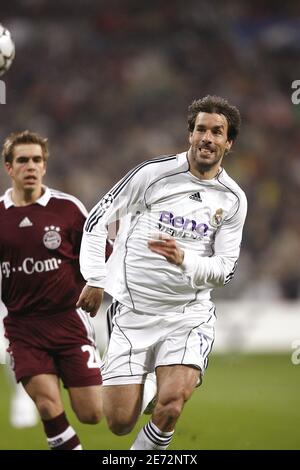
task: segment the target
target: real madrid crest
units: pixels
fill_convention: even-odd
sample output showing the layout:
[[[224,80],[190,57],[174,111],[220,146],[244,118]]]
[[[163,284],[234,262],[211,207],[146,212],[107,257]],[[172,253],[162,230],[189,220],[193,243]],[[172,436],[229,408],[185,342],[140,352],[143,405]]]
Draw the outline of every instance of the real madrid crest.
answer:
[[[44,227],[45,233],[43,237],[43,242],[46,247],[47,248],[51,250],[57,249],[61,244],[61,236],[59,232],[60,232],[60,227],[58,227],[51,225],[52,226],[48,226]]]
[[[218,208],[215,213],[212,217],[210,222],[213,227],[217,228],[222,224],[223,218],[223,210],[222,208]]]

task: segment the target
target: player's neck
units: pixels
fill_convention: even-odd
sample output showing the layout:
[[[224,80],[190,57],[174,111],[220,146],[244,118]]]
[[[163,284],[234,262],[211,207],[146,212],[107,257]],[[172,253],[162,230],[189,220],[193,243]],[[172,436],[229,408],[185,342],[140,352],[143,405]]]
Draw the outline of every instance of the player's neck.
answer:
[[[25,189],[20,190],[19,188],[13,187],[11,195],[12,200],[15,206],[19,207],[20,206],[26,206],[32,204],[34,204],[42,195],[44,191],[41,185],[38,187],[32,190],[23,190]]]
[[[199,162],[195,161],[191,153],[191,148],[187,153],[187,158],[189,165],[189,169],[190,173],[198,178],[198,179],[203,180],[211,180],[215,178],[218,174],[220,171],[223,158],[219,159],[218,161],[211,165],[209,165]]]
[[[202,180],[209,180],[213,179],[217,176],[220,171],[220,165],[213,167],[209,169],[203,169],[195,167],[194,168],[191,164],[190,166],[190,173],[191,173],[199,179]]]

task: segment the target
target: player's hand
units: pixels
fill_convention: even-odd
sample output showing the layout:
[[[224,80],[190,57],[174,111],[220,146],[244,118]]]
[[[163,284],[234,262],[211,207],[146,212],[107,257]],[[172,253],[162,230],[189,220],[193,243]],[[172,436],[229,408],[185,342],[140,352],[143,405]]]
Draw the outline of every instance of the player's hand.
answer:
[[[94,317],[97,313],[101,305],[104,293],[104,288],[93,287],[86,285],[83,289],[76,304],[76,308],[81,308],[85,311],[89,313],[91,317]]]
[[[179,266],[183,263],[184,255],[184,251],[177,246],[175,239],[167,234],[162,234],[154,235],[152,240],[149,240],[148,245],[149,249],[154,252],[163,256],[171,263]]]

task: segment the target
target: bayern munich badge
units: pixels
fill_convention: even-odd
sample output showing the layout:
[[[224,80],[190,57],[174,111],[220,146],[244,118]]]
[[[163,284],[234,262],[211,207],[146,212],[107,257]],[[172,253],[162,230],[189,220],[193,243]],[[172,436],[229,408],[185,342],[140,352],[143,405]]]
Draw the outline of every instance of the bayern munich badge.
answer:
[[[53,250],[57,249],[61,244],[61,236],[59,232],[60,232],[60,227],[58,227],[51,225],[52,226],[48,226],[44,227],[45,233],[43,237],[43,242],[46,248]]]

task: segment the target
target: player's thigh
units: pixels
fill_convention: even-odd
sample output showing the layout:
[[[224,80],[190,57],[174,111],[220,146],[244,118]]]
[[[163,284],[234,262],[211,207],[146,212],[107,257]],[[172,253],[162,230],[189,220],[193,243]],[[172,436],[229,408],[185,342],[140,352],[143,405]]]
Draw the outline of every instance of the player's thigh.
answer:
[[[56,355],[56,363],[59,374],[66,388],[83,388],[101,385],[102,381],[100,369],[100,357],[97,348],[92,344],[78,344],[78,345],[66,348],[62,351],[58,351]]]
[[[61,329],[57,332],[56,341],[53,341],[54,347],[52,352],[61,378],[66,388],[75,387],[86,387],[100,385],[102,382],[100,370],[100,356],[94,340],[95,336],[94,328],[90,321],[88,314],[80,309],[78,309],[65,316]],[[57,348],[55,346],[56,342]]]
[[[35,403],[42,417],[43,418],[48,419],[56,416],[63,411],[63,406],[61,397],[60,390],[59,380],[57,376],[53,374],[40,374],[35,376],[22,379],[22,383],[26,391]]]
[[[130,384],[126,385],[109,385],[103,387],[103,404],[104,414],[108,420],[127,422],[135,422],[139,416],[141,408],[143,388],[144,384]]]
[[[103,379],[103,386],[143,384],[146,376],[148,372],[154,371],[154,362],[153,355],[149,353],[151,348],[145,348],[141,346],[141,337],[136,340],[133,329],[130,329],[114,327],[112,333],[108,346],[103,359],[103,365],[101,370]],[[147,332],[140,332],[142,336],[147,336]]]
[[[98,385],[82,387],[70,387],[68,390],[72,407],[75,413],[80,420],[91,424],[95,424],[99,422],[102,416],[102,386]]]
[[[17,382],[22,381],[29,377],[35,377],[41,375],[58,375],[58,373],[55,362],[52,357],[46,349],[42,349],[38,347],[28,337],[28,341],[24,342],[20,340],[10,340],[10,342],[8,350],[10,357],[11,366],[15,374]]]
[[[187,401],[191,396],[199,380],[201,369],[186,365],[170,365],[168,366],[160,366],[156,368],[158,401],[162,403],[174,400],[180,400]]]

